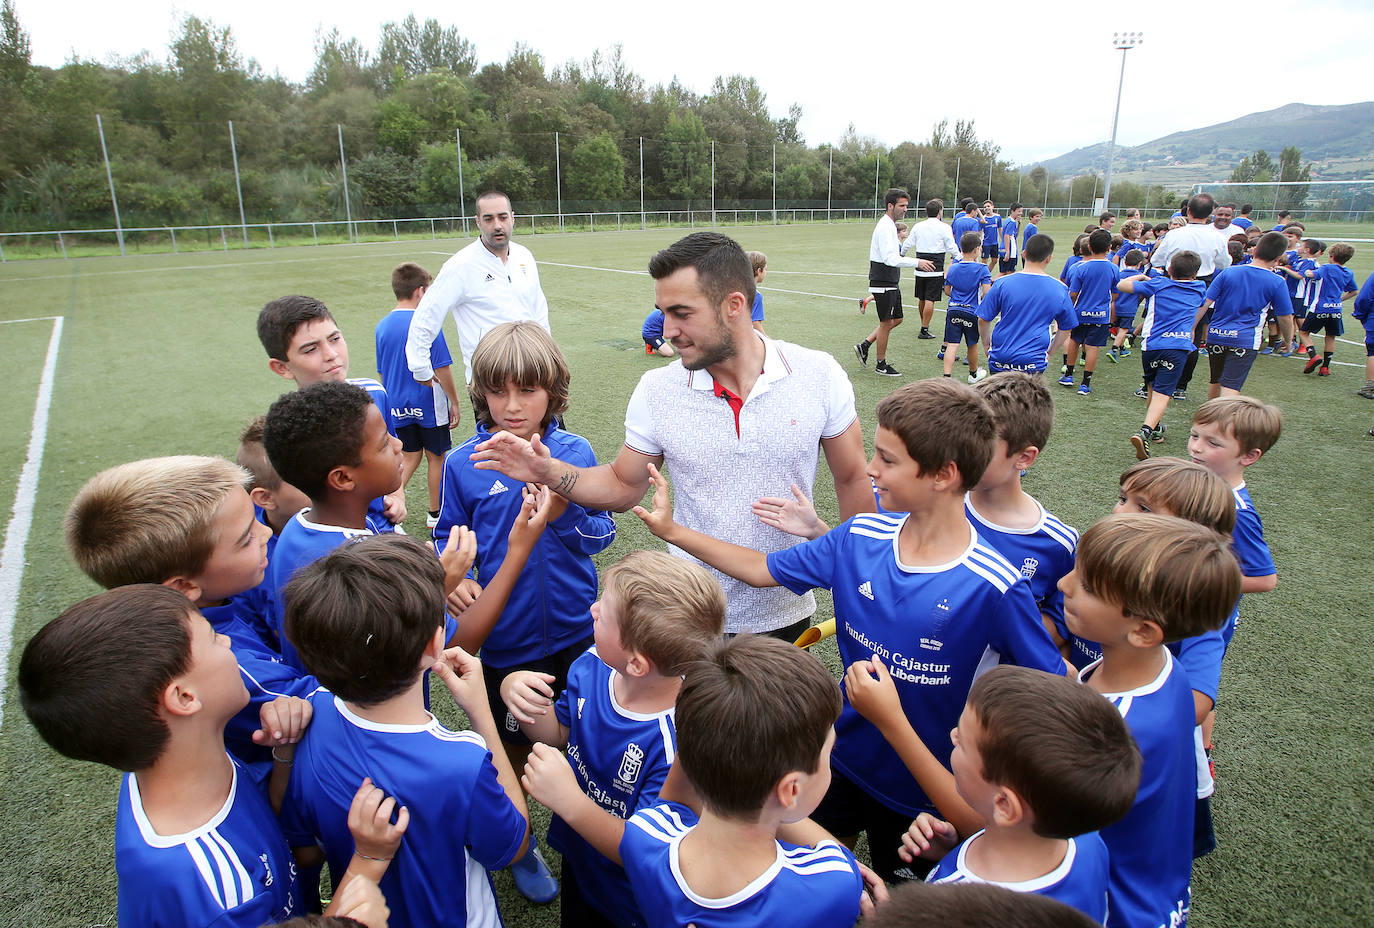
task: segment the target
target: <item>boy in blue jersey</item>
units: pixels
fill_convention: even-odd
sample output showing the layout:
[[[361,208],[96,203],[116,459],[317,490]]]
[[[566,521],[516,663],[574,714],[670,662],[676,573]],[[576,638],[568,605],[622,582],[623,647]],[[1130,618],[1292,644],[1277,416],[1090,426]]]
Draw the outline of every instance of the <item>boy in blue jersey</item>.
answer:
[[[1012,203],[1005,221],[1001,225],[999,232],[999,273],[1003,276],[1016,272],[1021,254],[1021,246],[1018,237],[1019,222],[1022,216],[1023,206],[1019,203]]]
[[[1022,260],[1024,264],[1024,245],[1032,237],[1039,232],[1038,224],[1043,214],[1042,209],[1033,207],[1026,213],[1027,221],[1022,234]]]
[[[717,646],[687,669],[675,709],[681,747],[677,763],[701,802],[698,812],[674,801],[639,810],[625,826],[618,849],[648,927],[694,925],[706,928],[787,924],[807,928],[847,928],[870,909],[859,864],[849,851],[803,822],[825,795],[830,778],[829,755],[836,739],[834,725],[841,708],[840,690],[822,665],[803,651],[765,636],[743,635]],[[810,833],[793,843],[804,828]]]
[[[1370,319],[1374,311],[1374,274],[1371,274],[1362,286],[1354,302],[1352,316],[1364,326],[1366,336],[1365,343],[1367,354],[1365,365],[1366,380],[1363,387],[1356,394],[1362,397],[1374,400],[1374,319]]]
[[[1195,707],[1187,676],[1165,644],[1222,627],[1240,590],[1240,569],[1225,537],[1207,527],[1168,516],[1137,514],[1111,516],[1090,527],[1080,539],[1076,569],[1061,581],[1068,631],[1100,644],[1103,658],[1080,671],[1079,680],[1111,701],[1124,718],[1143,758],[1140,785],[1129,814],[1100,833],[1109,853],[1108,908],[1112,924],[1133,928],[1184,924],[1189,908],[1197,782],[1194,742]]]
[[[1060,282],[1067,286],[1069,274],[1074,266],[1083,260],[1083,252],[1086,247],[1087,239],[1087,232],[1076,235],[1072,246],[1070,256],[1066,259],[1059,276]]]
[[[964,200],[961,206],[961,214],[955,217],[951,223],[951,233],[956,242],[960,242],[961,248],[966,234],[972,232],[979,234],[979,244],[982,240],[982,223],[979,217],[977,203],[970,198]]]
[[[1107,920],[1108,853],[1097,832],[1120,820],[1132,807],[1140,778],[1141,756],[1119,712],[1097,694],[1063,677],[1012,666],[993,667],[974,684],[956,729],[951,764],[958,791],[987,824],[961,843],[952,825],[927,814],[918,817],[904,837],[903,857],[939,860],[926,879],[930,883],[990,883],[1018,891],[1045,895],[1070,905],[1102,924]]]
[[[1292,306],[1284,281],[1273,271],[1285,245],[1282,235],[1271,232],[1262,237],[1256,245],[1254,260],[1248,265],[1225,268],[1217,272],[1207,290],[1204,306],[1198,315],[1200,321],[1210,316],[1205,337],[1209,358],[1210,374],[1209,398],[1238,395],[1257,356],[1263,338],[1267,312],[1272,308],[1278,322],[1283,342],[1287,344],[1292,339]]]
[[[405,536],[391,534],[362,538],[338,548],[303,568],[287,586],[286,632],[325,688],[312,697],[313,722],[296,749],[283,816],[283,829],[292,846],[321,846],[333,873],[358,856],[347,828],[352,789],[347,785],[367,777],[410,814],[404,836],[380,885],[390,909],[390,923],[398,928],[456,924],[500,925],[495,893],[487,870],[503,868],[524,853],[528,835],[525,798],[504,754],[488,750],[498,735],[485,696],[480,663],[460,647],[446,649],[442,617],[446,591],[471,563],[471,556],[446,558],[442,565],[422,544]],[[470,732],[447,729],[425,708],[430,670],[439,676],[471,723]]]
[[[1150,278],[1143,274],[1122,280],[1116,285],[1126,304],[1133,303],[1132,296],[1143,294],[1149,301],[1142,333],[1142,363],[1148,405],[1140,431],[1130,439],[1139,461],[1150,456],[1149,445],[1164,441],[1165,431],[1162,418],[1171,400],[1189,355],[1197,349],[1191,338],[1206,292],[1204,285],[1196,279],[1201,259],[1194,251],[1184,250],[1174,254],[1170,260],[1168,277]]]
[[[1324,250],[1322,243],[1314,239],[1306,239],[1297,243],[1296,247],[1288,249],[1276,265],[1276,270],[1283,276],[1288,288],[1293,308],[1293,319],[1298,341],[1298,349],[1312,358],[1317,355],[1309,335],[1301,330],[1308,314],[1308,299],[1313,289],[1312,282],[1306,275],[1307,271],[1314,270],[1319,266],[1316,259]],[[1292,344],[1284,347],[1288,355],[1293,354]],[[1273,326],[1274,340],[1277,340],[1277,327]]]
[[[1125,257],[1130,251],[1139,250],[1148,251],[1147,246],[1140,239],[1143,228],[1142,222],[1137,219],[1131,219],[1123,224],[1121,232],[1122,242],[1113,252],[1111,257],[1112,263],[1120,267],[1123,263]]]
[[[1054,242],[1050,236],[1042,233],[1032,237],[1026,248],[1026,265],[1023,272],[1008,279],[996,281],[977,309],[981,339],[988,345],[988,370],[993,373],[1015,370],[1043,373],[1048,365],[1048,357],[1059,349],[1077,323],[1077,315],[1066,288],[1047,273],[1046,268],[1053,255]],[[1052,323],[1059,329],[1052,337],[1049,332]],[[995,332],[992,326],[993,319],[999,319]]]
[[[451,371],[452,359],[441,331],[431,346],[431,362],[435,375],[431,384],[420,384],[411,374],[406,360],[405,345],[415,310],[432,280],[428,272],[416,263],[406,261],[393,269],[390,282],[398,304],[374,327],[376,366],[388,397],[389,411],[396,435],[401,440],[404,459],[402,493],[424,458],[427,467],[428,511],[427,525],[432,528],[437,520],[443,456],[451,448],[450,431],[460,423],[461,411]]]
[[[1134,299],[1122,299],[1118,297],[1112,304],[1112,322],[1109,330],[1114,338],[1108,356],[1115,364],[1119,359],[1130,356],[1136,330],[1135,317],[1141,303],[1146,301],[1142,295]],[[1119,270],[1119,281],[1139,275],[1150,276],[1147,252],[1142,249],[1132,249],[1122,258]]]
[[[989,200],[983,204],[980,220],[983,234],[982,247],[982,256],[990,272],[998,261],[1003,219],[996,211],[993,201]]]
[[[971,385],[987,376],[986,370],[978,370],[978,350],[979,336],[976,309],[992,284],[990,271],[978,261],[978,251],[981,238],[977,232],[969,231],[959,240],[963,258],[946,270],[944,292],[948,300],[944,338],[940,353],[944,366],[943,376],[951,378],[960,342],[967,343],[969,373],[968,381]]]
[[[645,353],[652,356],[655,352],[664,357],[674,357],[676,353],[674,348],[663,336],[664,313],[655,307],[644,319],[641,328],[641,337],[645,344]]]
[[[1116,285],[1119,279],[1117,268],[1110,261],[1111,232],[1099,228],[1088,235],[1086,257],[1070,271],[1068,278],[1069,295],[1075,306],[1078,323],[1072,330],[1063,359],[1062,375],[1058,382],[1062,386],[1073,388],[1079,348],[1083,347],[1085,365],[1082,381],[1077,392],[1081,395],[1091,394],[1091,383],[1100,348],[1108,344],[1111,315],[1116,299]]]
[[[269,369],[283,378],[294,381],[300,390],[322,381],[350,383],[365,390],[381,412],[388,433],[395,434],[388,394],[378,381],[368,378],[348,378],[349,360],[347,343],[327,307],[321,301],[307,296],[294,295],[279,298],[266,304],[260,312],[256,324],[259,339],[269,357]],[[406,515],[404,488],[400,487],[386,497],[373,501],[370,508],[374,530],[387,531],[387,526],[403,522]]]
[[[640,810],[657,804],[678,750],[673,713],[683,674],[693,661],[700,660],[723,635],[726,601],[718,582],[703,567],[663,552],[633,551],[605,573],[603,596],[593,607],[596,644],[575,661],[555,699],[553,674],[517,670],[505,678],[500,695],[530,741],[538,742],[526,765],[524,781],[532,796],[555,813],[549,828],[549,844],[563,856],[560,922],[569,928],[599,924],[642,926],[648,913],[637,906],[618,854],[625,819]]]
[[[1324,333],[1324,344],[1319,366],[1314,356],[1305,367],[1304,374],[1318,369],[1319,376],[1329,376],[1336,338],[1344,333],[1342,318],[1342,303],[1354,299],[1358,291],[1354,276],[1345,266],[1354,253],[1353,247],[1345,243],[1336,243],[1329,248],[1330,263],[1306,271],[1304,276],[1318,289],[1310,302],[1308,316],[1301,330],[1310,336],[1320,332]]]
[[[104,764],[126,773],[119,791],[114,850],[120,924],[169,928],[251,928],[292,918],[307,911],[295,865],[276,817],[296,745],[310,718],[308,702],[264,705],[254,739],[277,757],[270,798],[225,750],[224,727],[250,702],[230,645],[177,589],[151,584],[135,584],[104,592],[74,605],[39,631],[25,648],[17,675],[22,707],[44,740],[67,757]],[[356,859],[340,870],[340,888],[357,877],[380,878],[385,862]],[[388,857],[394,844],[373,842],[361,832],[349,837],[370,858]],[[389,830],[392,839],[405,825]]]
[[[767,264],[767,257],[764,253],[756,251],[750,251],[745,254],[750,260],[756,288],[755,297],[751,309],[751,319],[752,327],[757,331],[765,335],[763,324],[765,318],[762,295],[760,287],[766,276]]]
[[[896,390],[879,403],[874,457],[867,470],[885,514],[856,516],[817,539],[767,555],[694,532],[674,523],[665,480],[654,470],[653,510],[634,509],[656,535],[727,574],[758,587],[782,585],[797,593],[819,586],[834,591],[840,659],[856,678],[875,673],[893,678],[904,711],[922,744],[940,744],[959,714],[978,667],[994,652],[1006,661],[1060,673],[1064,664],[1041,622],[1031,590],[1020,572],[981,539],[964,512],[964,494],[978,484],[995,451],[996,429],[988,405],[971,387],[935,377]],[[876,872],[890,880],[904,867],[897,855],[900,837],[915,814],[938,808],[879,729],[847,702],[838,723],[834,755],[835,781],[815,820],[843,840],[867,831]]]
[[[254,505],[244,488],[248,474],[226,460],[211,457],[179,456],[129,462],[103,471],[87,482],[69,507],[65,527],[66,540],[74,560],[87,575],[107,589],[137,583],[157,583],[178,591],[229,642],[250,695],[250,703],[231,718],[222,737],[256,782],[265,781],[272,767],[267,749],[254,740],[262,709],[271,703],[290,704],[293,697],[307,697],[318,685],[297,668],[284,664],[279,651],[258,633],[239,596],[259,585],[269,564],[266,552],[271,531],[254,517]]]

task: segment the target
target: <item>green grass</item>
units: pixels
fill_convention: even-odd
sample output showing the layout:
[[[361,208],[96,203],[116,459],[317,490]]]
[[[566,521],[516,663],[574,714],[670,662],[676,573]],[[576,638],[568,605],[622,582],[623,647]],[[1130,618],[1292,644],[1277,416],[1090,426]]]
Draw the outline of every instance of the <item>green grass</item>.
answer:
[[[74,493],[97,470],[135,458],[175,453],[233,454],[237,429],[288,386],[269,372],[252,327],[261,304],[284,293],[312,293],[329,303],[351,341],[353,375],[372,374],[372,325],[391,306],[388,272],[400,260],[417,260],[434,271],[461,241],[397,243],[9,263],[0,268],[1,320],[55,314],[67,317],[17,621],[0,741],[0,910],[4,924],[67,926],[110,924],[116,903],[111,854],[117,775],[58,757],[39,740],[14,699],[13,670],[24,641],[62,609],[96,590],[65,554],[60,521]],[[1337,366],[1330,378],[1303,377],[1298,361],[1261,357],[1247,390],[1284,408],[1285,437],[1247,476],[1280,570],[1279,590],[1249,599],[1225,670],[1216,742],[1218,851],[1195,867],[1193,923],[1202,926],[1374,924],[1371,750],[1374,733],[1366,703],[1374,686],[1370,494],[1374,479],[1374,404],[1353,395],[1364,377],[1358,367]],[[555,331],[574,372],[570,423],[606,461],[622,444],[624,404],[640,374],[652,363],[639,348],[638,326],[653,302],[649,279],[561,265],[642,271],[652,252],[682,235],[680,228],[540,236],[534,242]],[[831,351],[850,374],[869,441],[875,404],[896,383],[859,367],[849,348],[874,322],[854,305],[864,290],[869,224],[741,226],[731,233],[770,257],[765,293],[769,334]],[[1115,366],[1103,360],[1089,398],[1056,388],[1056,433],[1026,480],[1027,489],[1069,523],[1083,529],[1110,509],[1120,471],[1134,461],[1127,440],[1141,420],[1136,355]],[[0,501],[11,499],[22,463],[50,322],[0,324],[0,357],[10,378],[10,401],[0,409]],[[897,330],[889,357],[909,380],[940,373],[931,342],[918,342],[912,322]],[[555,925],[557,907],[529,908],[501,874],[497,883],[510,925]],[[631,516],[619,516],[620,537],[597,561],[604,567],[632,549],[658,545]],[[1180,453],[1194,399],[1169,409],[1167,453]],[[411,484],[409,532],[423,537],[423,479]],[[1051,221],[1046,228],[1061,242],[1058,265],[1079,222]],[[1351,267],[1361,281],[1374,269],[1374,248],[1361,246]],[[817,483],[821,514],[834,519],[834,495],[824,474]],[[1341,343],[1337,361],[1363,362],[1362,349]],[[1311,233],[1332,241],[1337,233],[1317,225]],[[821,655],[836,666],[833,644]]]

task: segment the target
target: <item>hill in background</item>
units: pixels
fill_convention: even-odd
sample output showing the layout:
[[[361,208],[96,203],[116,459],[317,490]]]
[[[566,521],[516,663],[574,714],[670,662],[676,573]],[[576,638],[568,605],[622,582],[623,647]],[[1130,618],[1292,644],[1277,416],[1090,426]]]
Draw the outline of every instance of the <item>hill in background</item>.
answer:
[[[1204,179],[1225,180],[1240,159],[1263,147],[1275,158],[1285,146],[1294,145],[1301,149],[1304,162],[1312,162],[1312,180],[1374,179],[1374,102],[1334,106],[1317,106],[1294,102],[1272,110],[1250,114],[1225,123],[1179,132],[1136,146],[1117,146],[1113,175],[1119,179],[1158,183],[1189,183]],[[1040,163],[1055,175],[1066,176],[1106,170],[1106,142],[1076,150]]]

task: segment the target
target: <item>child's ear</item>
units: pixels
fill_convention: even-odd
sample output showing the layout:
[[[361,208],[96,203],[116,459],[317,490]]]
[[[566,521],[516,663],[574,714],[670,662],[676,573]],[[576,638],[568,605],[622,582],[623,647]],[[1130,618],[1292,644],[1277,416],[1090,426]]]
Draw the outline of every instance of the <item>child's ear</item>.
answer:
[[[935,488],[938,492],[947,490],[952,486],[956,487],[962,484],[962,477],[959,472],[957,464],[952,461],[946,461],[935,474]]]
[[[273,358],[268,361],[269,369],[278,375],[286,379],[294,381],[296,379],[294,373],[284,361]]]
[[[1134,647],[1145,649],[1155,648],[1164,643],[1164,635],[1162,627],[1155,621],[1148,619],[1139,619],[1128,633],[1128,639]]]
[[[442,658],[446,643],[445,633],[446,629],[444,625],[439,625],[422,653],[422,665],[426,668]]]
[[[1013,464],[1020,470],[1025,470],[1029,468],[1038,457],[1040,449],[1034,446],[1026,446],[1017,456]]]
[[[159,702],[159,707],[165,715],[174,718],[187,718],[193,715],[202,708],[203,704],[197,695],[186,686],[184,677],[179,677],[168,683],[162,692]]]
[[[1249,467],[1258,461],[1262,456],[1263,452],[1259,449],[1251,449],[1241,456],[1240,460],[1242,467]]]
[[[203,587],[194,579],[180,576],[176,576],[163,581],[161,585],[175,590],[185,595],[190,602],[195,603],[199,602],[203,595]]]
[[[340,492],[349,492],[355,487],[356,483],[353,477],[351,468],[345,465],[341,465],[332,469],[326,476],[326,487],[330,490]]]
[[[790,771],[781,778],[775,785],[773,795],[783,812],[790,812],[796,808],[801,798],[804,774],[800,771]]]
[[[266,487],[253,487],[249,492],[250,498],[254,504],[265,511],[274,512],[277,510],[278,506],[275,494],[265,488]]]
[[[627,656],[626,663],[626,676],[637,678],[645,677],[656,669],[652,661],[640,652],[636,651],[630,651]]]
[[[994,797],[992,817],[994,822],[999,825],[1005,827],[1015,826],[1029,816],[1030,810],[1021,797],[1009,787],[1003,786],[998,789]]]

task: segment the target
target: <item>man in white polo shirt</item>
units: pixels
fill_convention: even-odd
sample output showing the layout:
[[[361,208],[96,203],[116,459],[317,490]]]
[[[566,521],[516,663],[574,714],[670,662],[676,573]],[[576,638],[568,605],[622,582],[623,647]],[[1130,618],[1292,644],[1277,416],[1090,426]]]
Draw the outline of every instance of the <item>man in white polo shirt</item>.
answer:
[[[515,217],[508,196],[498,190],[479,195],[475,204],[479,238],[448,259],[414,311],[406,346],[407,363],[417,382],[429,383],[434,375],[430,359],[431,344],[442,329],[445,313],[452,312],[457,326],[466,382],[471,382],[470,358],[482,336],[493,327],[506,322],[533,320],[549,331],[548,304],[541,287],[534,258],[527,248],[511,241]]]
[[[685,526],[768,553],[792,546],[798,539],[760,522],[752,512],[753,501],[766,496],[790,498],[793,483],[811,497],[820,450],[832,471],[842,519],[875,508],[852,387],[842,369],[829,354],[764,337],[752,329],[750,318],[754,289],[751,263],[736,241],[717,233],[699,231],[653,256],[648,268],[655,281],[655,304],[664,314],[664,334],[681,354],[677,361],[644,373],[627,406],[625,443],[612,463],[582,469],[551,457],[536,436],[529,442],[503,431],[476,447],[477,467],[497,470],[515,479],[541,483],[584,506],[625,512],[641,500],[650,485],[648,465],[667,466],[675,491],[675,519]],[[798,597],[782,588],[755,589],[713,570],[728,598],[726,632],[766,632],[791,641],[805,629],[816,607],[811,595]]]

